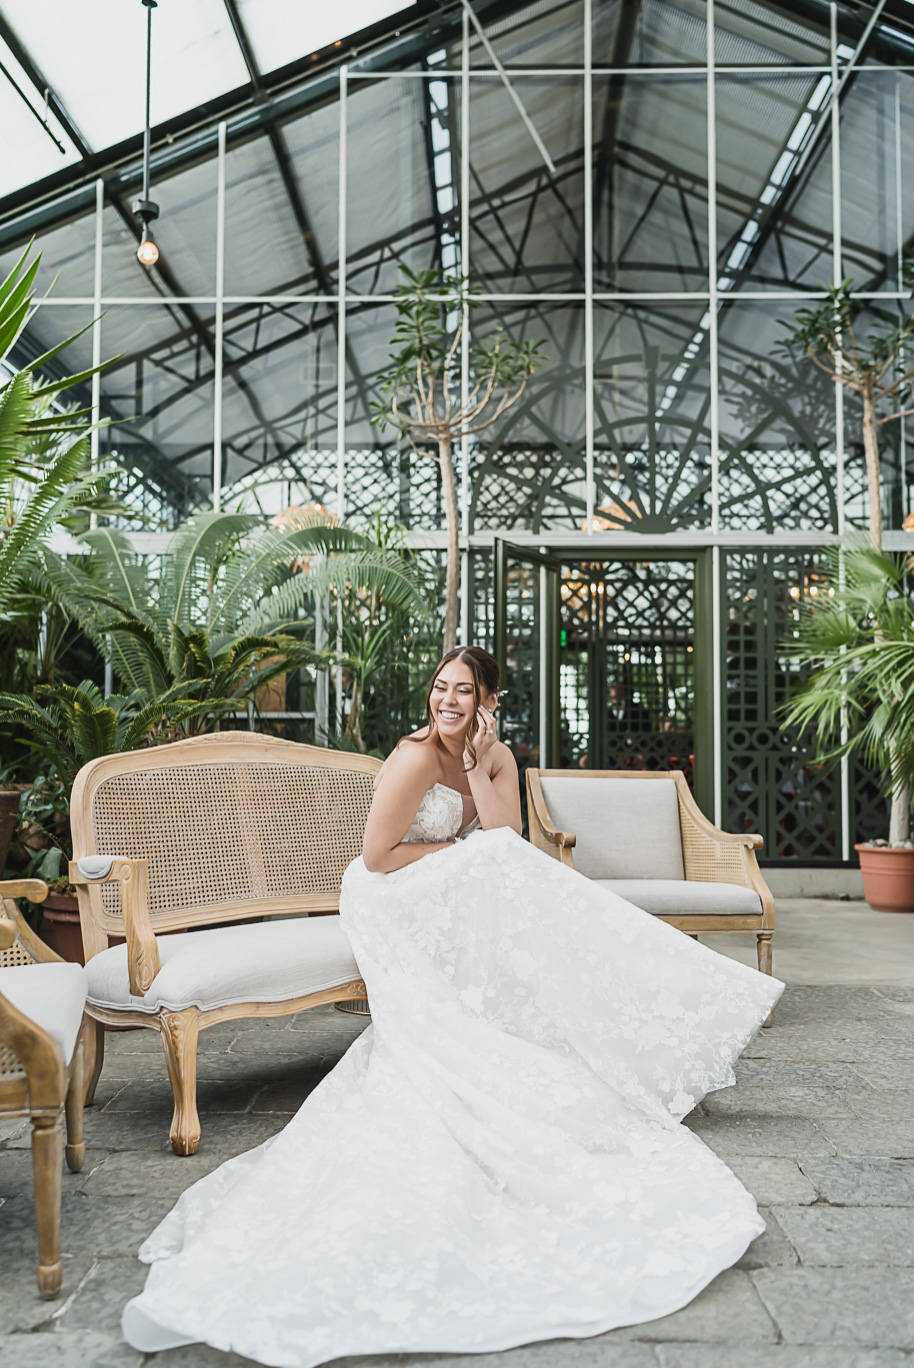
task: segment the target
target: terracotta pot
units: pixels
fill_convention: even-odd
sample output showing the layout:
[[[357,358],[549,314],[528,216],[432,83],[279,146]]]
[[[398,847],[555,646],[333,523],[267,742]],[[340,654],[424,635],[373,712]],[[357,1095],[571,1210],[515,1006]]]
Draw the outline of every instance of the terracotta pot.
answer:
[[[42,916],[38,934],[43,941],[63,959],[72,963],[85,964],[78,900],[75,894],[50,893],[41,907]],[[123,944],[123,937],[110,936],[109,946]]]
[[[18,821],[18,812],[21,795],[17,789],[9,791],[0,791],[0,877],[4,870],[10,846]]]
[[[914,912],[914,850],[872,846],[862,843],[854,846],[859,855],[864,887],[864,897],[873,910],[888,912]]]
[[[41,918],[39,933],[42,940],[63,959],[69,962],[83,964],[84,958],[78,902],[76,894],[50,893],[41,907]]]

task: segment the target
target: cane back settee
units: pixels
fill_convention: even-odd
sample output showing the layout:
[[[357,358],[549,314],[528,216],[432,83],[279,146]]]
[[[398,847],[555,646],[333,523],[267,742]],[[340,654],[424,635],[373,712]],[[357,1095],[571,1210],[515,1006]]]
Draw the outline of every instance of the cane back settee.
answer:
[[[96,1025],[87,1045],[88,1101],[102,1068],[105,1027],[140,1026],[160,1031],[174,1102],[170,1139],[176,1154],[194,1154],[201,1134],[196,1104],[196,1061],[199,1030],[235,1018],[287,1015],[332,1002],[366,998],[365,988],[337,913],[342,874],[359,853],[379,762],[371,757],[328,750],[241,731],[208,735],[90,762],[76,777],[71,803],[74,858],[69,872],[78,894],[88,982],[87,1012]]]
[[[65,963],[38,938],[22,918],[13,899],[25,898],[41,904],[49,892],[44,881],[29,879],[0,883],[3,914],[0,918],[0,1117],[28,1117],[32,1123],[31,1145],[38,1248],[37,1283],[42,1298],[56,1297],[63,1281],[60,1248],[61,1185],[63,1139],[62,1118],[66,1119],[66,1165],[74,1173],[84,1164],[83,1117],[83,1058],[85,1034],[86,971],[79,965]]]
[[[759,834],[729,834],[717,828],[699,809],[683,774],[677,771],[597,771],[529,769],[526,773],[530,838],[534,845],[690,936],[755,932],[759,971],[771,974],[775,902],[758,866],[755,852],[764,842]]]

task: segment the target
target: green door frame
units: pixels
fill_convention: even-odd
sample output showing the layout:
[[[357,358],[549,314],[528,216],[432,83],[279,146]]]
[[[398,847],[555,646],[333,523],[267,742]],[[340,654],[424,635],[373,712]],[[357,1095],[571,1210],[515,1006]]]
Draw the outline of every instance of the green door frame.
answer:
[[[494,653],[502,668],[507,657],[508,631],[507,595],[509,559],[545,570],[545,591],[542,602],[542,620],[539,626],[545,641],[545,671],[540,680],[540,689],[545,697],[546,726],[545,731],[545,754],[541,760],[542,767],[557,767],[559,760],[560,734],[559,672],[560,591],[562,562],[554,556],[514,544],[497,536],[494,540],[495,571]]]
[[[550,591],[547,595],[542,629],[546,632],[547,690],[547,767],[556,767],[559,760],[560,717],[559,702],[560,631],[561,625],[560,601],[561,571],[566,563],[588,559],[596,561],[666,561],[689,562],[694,566],[695,644],[694,702],[695,798],[704,813],[714,812],[715,766],[721,762],[714,749],[713,552],[711,548],[675,552],[658,548],[644,550],[628,548],[609,554],[602,547],[589,555],[582,546],[553,547],[548,555],[495,537],[495,603],[494,636],[496,658],[503,663],[507,653],[507,563],[509,558],[548,569]]]

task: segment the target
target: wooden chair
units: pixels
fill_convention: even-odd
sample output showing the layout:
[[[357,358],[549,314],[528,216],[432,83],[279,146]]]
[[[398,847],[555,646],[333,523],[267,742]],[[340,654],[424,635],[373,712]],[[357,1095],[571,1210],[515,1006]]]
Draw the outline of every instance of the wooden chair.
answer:
[[[86,1154],[83,1139],[83,1096],[84,1008],[87,986],[85,970],[79,965],[64,963],[29,930],[12,899],[22,896],[37,904],[48,896],[47,885],[37,880],[0,882],[5,917],[0,918],[0,1116],[30,1116],[38,1253],[37,1282],[41,1297],[54,1298],[61,1288],[60,1231],[62,1150],[62,1114],[66,1113],[66,1164],[74,1173],[81,1169]]]
[[[526,772],[530,840],[534,845],[691,936],[756,932],[758,968],[762,973],[772,974],[772,938],[775,928],[775,904],[754,855],[764,842],[759,834],[729,834],[717,828],[700,811],[681,771],[530,770]]]
[[[97,1025],[89,1040],[89,1101],[102,1067],[105,1026],[144,1026],[160,1032],[175,1104],[170,1136],[176,1154],[194,1154],[201,1134],[196,1102],[197,1041],[200,1029],[235,1018],[290,1015],[325,1003],[366,999],[365,987],[337,913],[342,873],[359,854],[379,761],[369,757],[297,744],[241,730],[210,735],[90,762],[77,776],[70,803],[75,858],[69,872],[78,893],[89,988],[87,1011]],[[231,924],[278,914],[293,914],[252,925]],[[109,937],[125,937],[126,944],[109,945]]]

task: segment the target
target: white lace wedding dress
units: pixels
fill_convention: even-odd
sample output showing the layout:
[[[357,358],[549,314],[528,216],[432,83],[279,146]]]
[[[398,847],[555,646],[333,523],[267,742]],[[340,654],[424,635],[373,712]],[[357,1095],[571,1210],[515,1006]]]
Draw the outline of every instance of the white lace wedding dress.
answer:
[[[484,831],[389,875],[370,874],[357,859],[344,878],[340,912],[369,992],[373,1021],[279,1135],[198,1181],[144,1244],[139,1257],[153,1264],[144,1292],[126,1306],[123,1325],[129,1343],[148,1351],[200,1340],[278,1367],[307,1368],[344,1355],[414,1351],[482,1352],[562,1336],[581,1337],[668,1314],[687,1303],[765,1228],[752,1198],[719,1159],[679,1122],[707,1092],[733,1083],[732,1064],[776,1002],[784,985],[703,947],[503,830]],[[426,796],[408,838],[439,841],[469,827],[461,794],[437,784]]]

